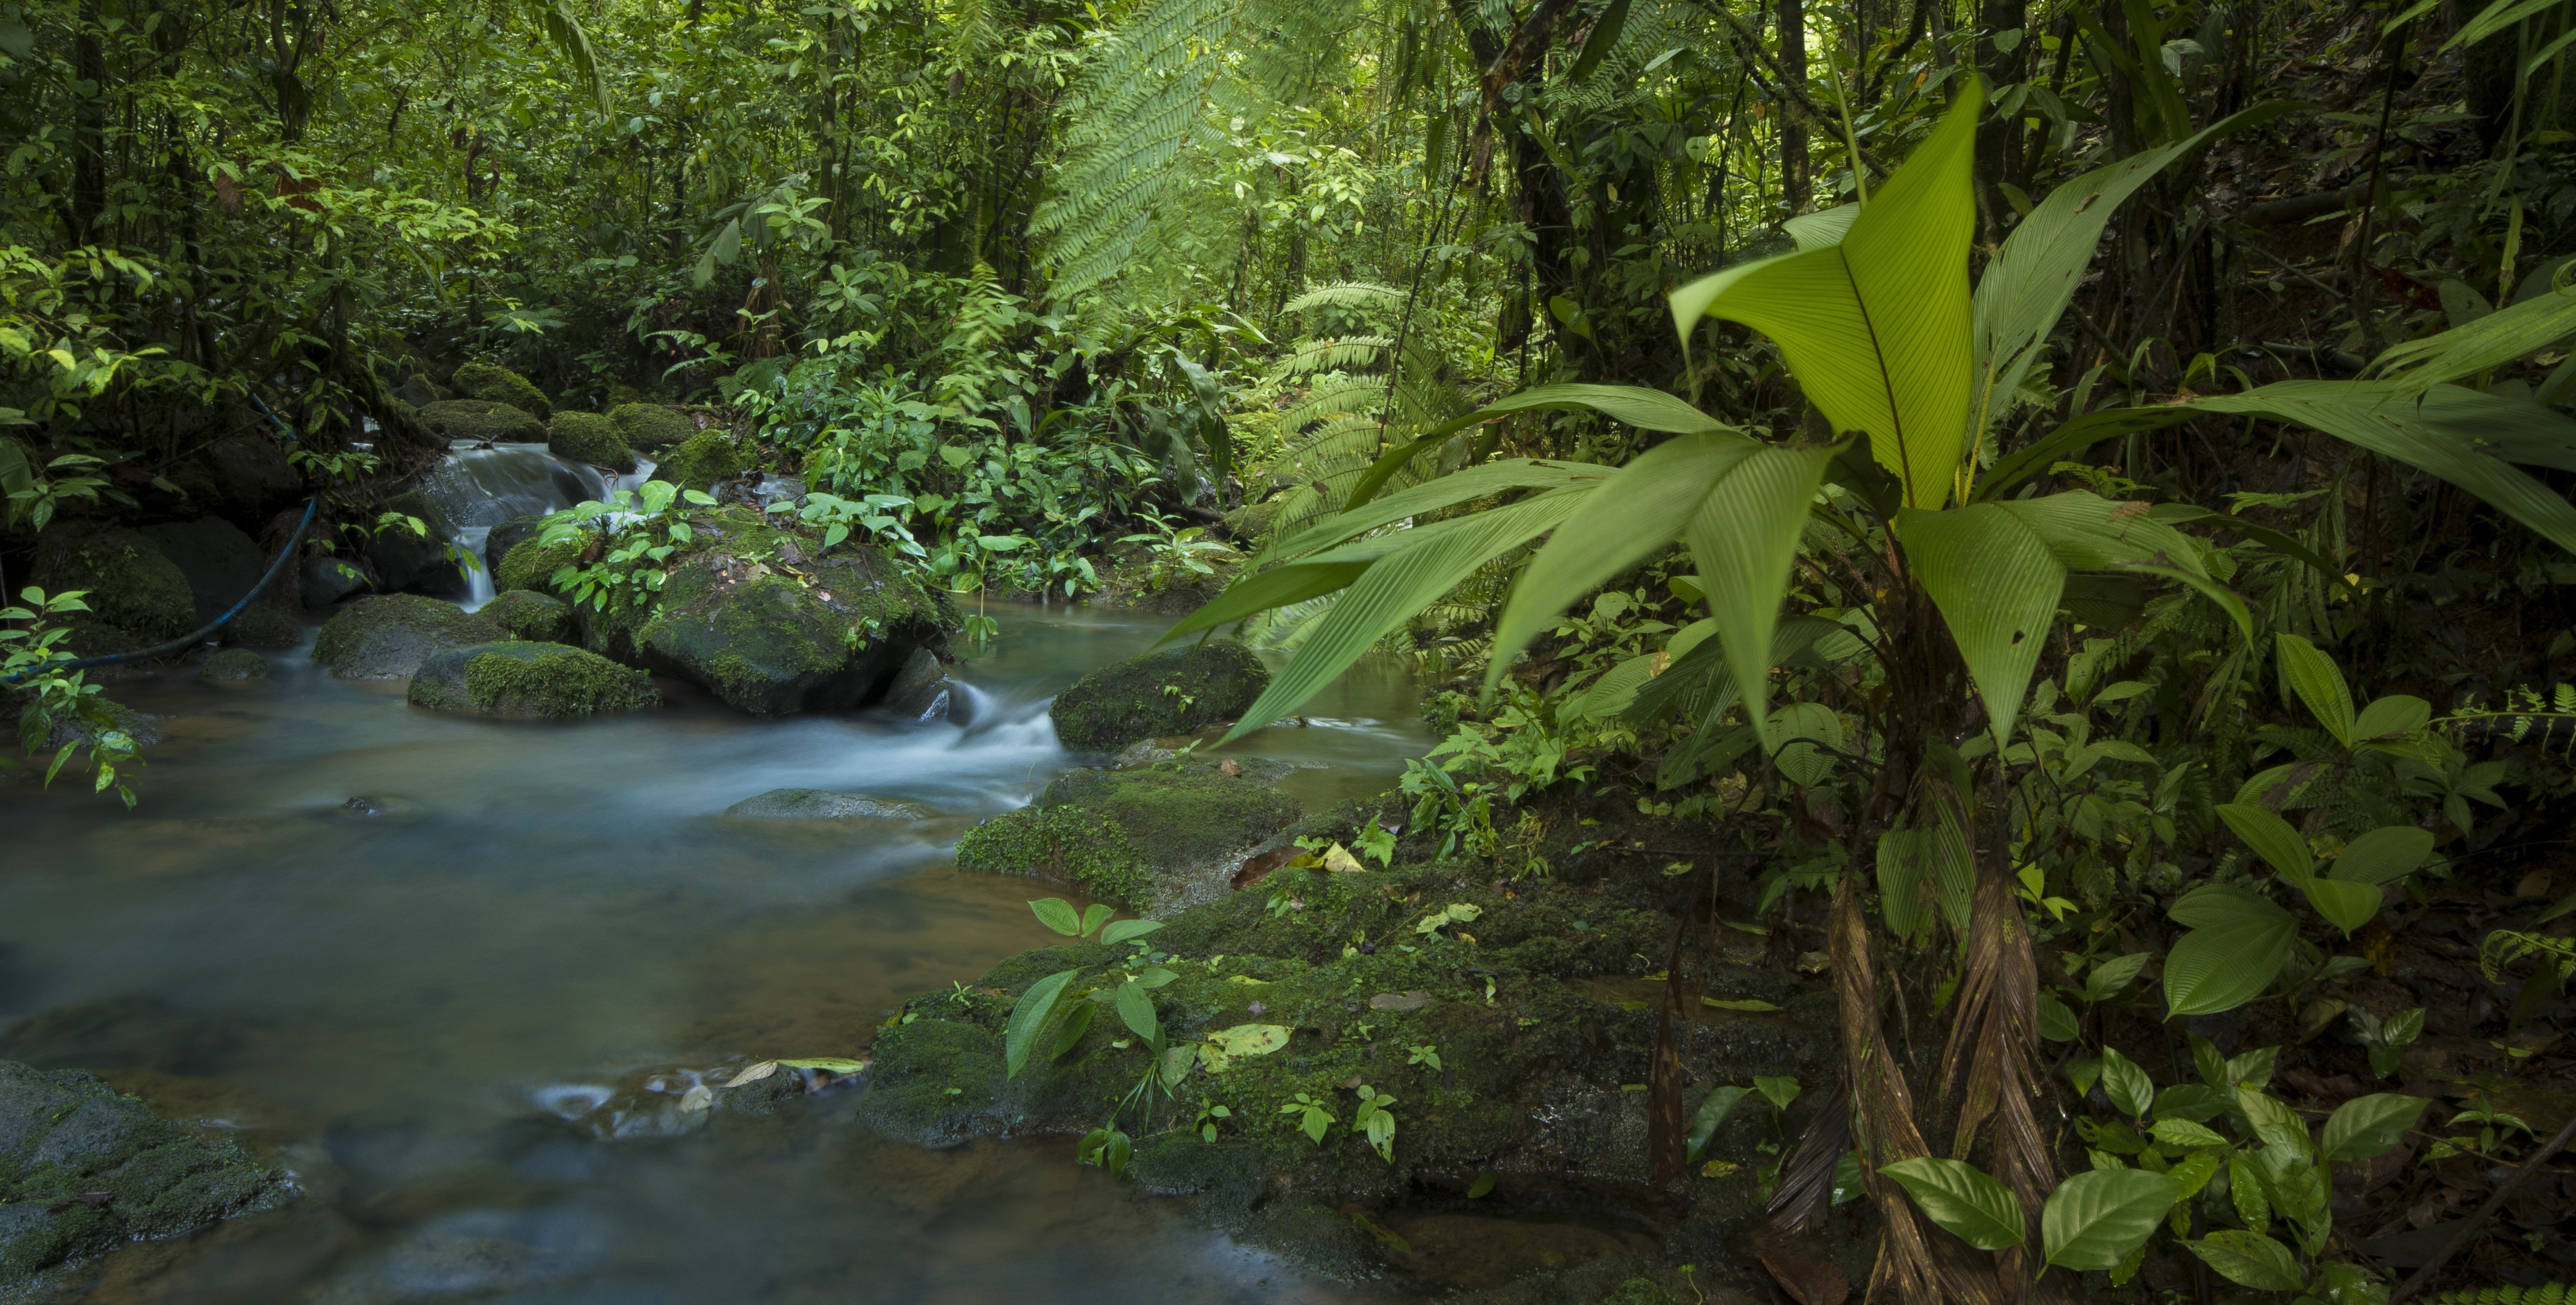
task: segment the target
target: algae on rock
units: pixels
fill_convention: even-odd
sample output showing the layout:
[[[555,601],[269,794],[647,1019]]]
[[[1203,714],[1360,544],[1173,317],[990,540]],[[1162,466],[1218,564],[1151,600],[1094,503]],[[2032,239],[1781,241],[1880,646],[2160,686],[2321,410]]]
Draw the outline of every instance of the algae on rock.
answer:
[[[1054,700],[1049,713],[1061,742],[1069,749],[1110,752],[1143,738],[1191,733],[1211,723],[1235,719],[1257,699],[1270,680],[1268,670],[1251,650],[1233,640],[1212,640],[1133,657],[1090,672]]]
[[[604,415],[584,412],[560,411],[554,414],[548,426],[547,441],[549,452],[560,458],[606,468],[622,475],[633,471],[636,465],[635,456],[613,421]]]
[[[955,855],[959,869],[985,873],[1028,874],[1073,884],[1095,898],[1130,906],[1142,905],[1153,887],[1149,868],[1122,826],[1104,815],[1076,806],[1028,806],[1000,814],[968,831],[960,840]]]
[[[569,605],[554,596],[531,589],[515,588],[498,594],[474,613],[502,628],[511,639],[542,643],[569,643],[576,637],[574,619]]]
[[[451,386],[470,400],[481,400],[510,405],[531,414],[540,422],[552,416],[551,402],[535,384],[512,370],[488,363],[471,362],[459,366],[451,379]]]
[[[82,590],[90,614],[72,619],[72,646],[84,654],[144,647],[184,636],[196,627],[196,601],[187,577],[150,538],[134,530],[71,521],[56,525],[39,538],[29,582],[49,593]]]
[[[722,430],[711,429],[695,433],[676,446],[668,449],[656,464],[652,478],[669,482],[684,489],[711,490],[716,483],[741,475],[753,465],[750,453],[738,445]]]
[[[326,623],[316,638],[313,657],[342,679],[392,679],[411,675],[433,654],[452,648],[503,641],[505,633],[498,625],[461,610],[456,604],[416,595],[399,594],[364,597],[346,605]]]
[[[470,398],[432,402],[419,409],[419,420],[424,426],[447,439],[494,443],[543,443],[547,435],[544,421],[529,411],[509,403]]]
[[[628,402],[609,408],[607,416],[616,425],[621,436],[631,448],[648,452],[658,452],[683,443],[697,433],[697,426],[686,412],[676,408],[645,402]]]
[[[413,705],[439,710],[518,719],[571,719],[652,708],[662,701],[648,674],[577,648],[551,643],[504,641],[445,650],[424,660],[410,682],[406,697]]]

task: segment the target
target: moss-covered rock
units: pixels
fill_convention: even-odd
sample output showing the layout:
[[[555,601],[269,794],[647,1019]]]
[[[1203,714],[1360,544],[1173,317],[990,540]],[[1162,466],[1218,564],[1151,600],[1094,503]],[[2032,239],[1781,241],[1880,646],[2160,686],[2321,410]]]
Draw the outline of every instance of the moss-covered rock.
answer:
[[[373,580],[361,566],[339,557],[318,555],[304,559],[296,572],[301,604],[308,611],[327,611],[351,595],[367,592],[373,588]]]
[[[244,608],[222,631],[226,643],[244,648],[271,651],[281,651],[294,648],[302,641],[304,626],[285,612],[267,605],[263,603]]]
[[[543,392],[525,377],[506,368],[486,363],[474,362],[459,366],[450,381],[451,387],[469,399],[509,405],[531,414],[539,421],[547,420],[552,414],[551,404]]]
[[[540,513],[520,516],[490,527],[485,537],[484,558],[488,571],[497,575],[502,562],[513,547],[541,532],[548,515]]]
[[[199,679],[211,683],[243,683],[264,681],[269,678],[269,668],[266,659],[256,652],[245,648],[226,648],[213,653],[199,666]]]
[[[1236,641],[1214,640],[1145,654],[1103,667],[1088,674],[1055,699],[1049,710],[1060,741],[1069,749],[1113,752],[1141,738],[1192,733],[1208,724],[1235,719],[1256,700],[1269,681],[1269,671],[1252,651]]]
[[[572,719],[659,707],[661,699],[648,674],[580,649],[553,643],[506,641],[444,650],[423,660],[408,687],[407,698],[412,705],[438,710],[517,719]]]
[[[558,457],[605,468],[623,474],[633,471],[636,464],[635,456],[615,424],[607,417],[593,412],[556,412],[548,425],[548,450]]]
[[[627,444],[633,449],[656,453],[683,443],[697,433],[697,424],[685,410],[641,401],[613,406],[607,414]]]
[[[460,399],[434,402],[419,408],[419,420],[430,430],[446,439],[498,443],[543,443],[547,437],[543,420],[516,405],[479,399]]]
[[[1173,760],[1134,770],[1071,770],[1060,776],[1041,794],[1037,804],[1050,808],[1077,808],[1095,812],[1119,825],[1153,874],[1148,896],[1122,899],[1162,907],[1223,894],[1246,852],[1296,822],[1302,813],[1297,801],[1268,783],[1288,768],[1281,763],[1239,758],[1235,775],[1224,774],[1219,764],[1200,760]]]
[[[109,1252],[127,1241],[178,1236],[231,1216],[284,1203],[296,1194],[290,1179],[261,1165],[230,1140],[203,1141],[154,1116],[147,1106],[78,1071],[40,1071],[12,1062],[0,1062],[0,1294],[15,1298],[37,1273]]]
[[[456,604],[415,595],[394,594],[360,598],[345,607],[324,624],[316,639],[313,656],[341,679],[392,679],[412,675],[428,657],[449,649],[503,641],[505,634],[496,624],[461,610]]]
[[[141,527],[134,532],[152,542],[179,570],[190,587],[196,624],[210,621],[247,595],[257,584],[269,561],[248,535],[238,527],[222,519],[211,518]]]
[[[505,631],[510,639],[543,643],[570,643],[576,636],[573,616],[569,605],[552,595],[528,589],[514,589],[497,595],[475,613]]]
[[[528,590],[543,592],[548,589],[551,577],[564,566],[578,560],[590,542],[588,538],[577,535],[549,545],[530,534],[510,547],[492,569],[495,588],[501,592]]]
[[[712,429],[698,432],[665,451],[656,465],[652,478],[669,482],[683,489],[711,490],[716,483],[741,475],[752,466],[752,455],[720,430]]]
[[[690,677],[739,710],[765,715],[850,709],[879,699],[915,650],[943,638],[948,612],[930,593],[886,556],[869,547],[848,545],[799,565],[762,546],[766,529],[780,550],[794,543],[767,527],[728,516],[736,528],[705,551],[674,561],[661,594],[661,610],[632,633],[639,659]],[[584,634],[587,647],[612,642],[591,631]],[[781,566],[757,560],[765,552]]]
[[[1276,521],[1281,502],[1278,498],[1249,504],[1224,515],[1223,524],[1227,536],[1239,544],[1251,544],[1267,534]]]
[[[1149,867],[1122,826],[1105,815],[1077,806],[1038,807],[1033,805],[1006,812],[981,823],[961,837],[955,855],[959,869],[984,873],[1027,874],[1072,884],[1094,898],[1131,906],[1147,901],[1153,882]]]
[[[197,627],[195,599],[187,577],[150,538],[132,530],[80,522],[55,525],[40,537],[28,582],[50,593],[81,590],[90,615],[71,621],[73,646],[84,654],[123,650],[105,646],[114,642],[142,648],[186,635]]]

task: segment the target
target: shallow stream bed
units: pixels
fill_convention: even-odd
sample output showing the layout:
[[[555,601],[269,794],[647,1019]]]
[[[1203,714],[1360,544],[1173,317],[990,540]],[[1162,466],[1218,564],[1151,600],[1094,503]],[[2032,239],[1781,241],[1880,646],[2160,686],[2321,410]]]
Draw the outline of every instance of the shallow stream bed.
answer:
[[[979,976],[998,959],[1048,940],[1022,902],[1059,889],[950,870],[947,849],[973,820],[1020,804],[1075,758],[1056,746],[1042,703],[1084,671],[1150,645],[1161,624],[1061,609],[1005,608],[997,650],[961,671],[975,689],[970,725],[907,725],[872,716],[755,722],[668,682],[670,709],[570,727],[459,720],[406,706],[399,684],[332,681],[300,652],[273,654],[268,684],[206,686],[184,671],[116,686],[119,699],[168,719],[133,813],[70,787],[0,786],[0,1029],[16,1022],[0,1056],[95,1072],[179,1118],[220,1120],[282,1156],[308,1189],[303,1201],[180,1241],[128,1248],[79,1276],[103,1302],[1344,1301],[1372,1295],[1307,1278],[1071,1161],[1071,1139],[1047,1138],[928,1152],[878,1141],[849,1121],[855,1091],[841,1087],[762,1120],[724,1114],[680,1136],[604,1142],[559,1117],[658,1067],[854,1053],[901,998]],[[1303,766],[1283,784],[1312,810],[1384,789],[1427,744],[1401,676],[1361,670],[1312,704],[1313,724],[1265,731],[1244,749]],[[818,827],[722,818],[732,803],[785,786],[918,801],[941,819]]]

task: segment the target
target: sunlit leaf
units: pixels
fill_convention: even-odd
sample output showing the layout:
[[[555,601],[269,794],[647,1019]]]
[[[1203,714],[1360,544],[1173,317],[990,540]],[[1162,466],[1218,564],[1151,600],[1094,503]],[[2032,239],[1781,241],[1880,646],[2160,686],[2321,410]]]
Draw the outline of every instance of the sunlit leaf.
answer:
[[[2018,1199],[1998,1180],[1962,1161],[1919,1156],[1883,1167],[1878,1171],[1900,1183],[1930,1220],[1979,1250],[1996,1250],[2019,1245],[2026,1239],[2025,1215]]]
[[[2043,1245],[2047,1264],[2078,1270],[2106,1270],[2116,1266],[2152,1234],[2179,1198],[2179,1186],[2168,1176],[2136,1169],[2095,1170],[2068,1178],[2049,1196],[2042,1214]]]

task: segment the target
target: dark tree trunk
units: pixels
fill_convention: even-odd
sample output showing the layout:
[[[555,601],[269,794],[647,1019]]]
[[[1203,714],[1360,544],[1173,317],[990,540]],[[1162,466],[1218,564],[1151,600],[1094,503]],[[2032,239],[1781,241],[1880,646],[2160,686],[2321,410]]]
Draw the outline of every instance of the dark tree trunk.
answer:
[[[1976,190],[1984,243],[1999,244],[2004,234],[2004,216],[2009,210],[1999,187],[2008,181],[2018,185],[2015,166],[2020,156],[2022,125],[2019,115],[1992,115],[1979,128],[1975,161]],[[1988,33],[2014,32],[2019,38],[2010,51],[1999,50],[1991,38],[1979,42],[1979,67],[1992,85],[2002,87],[2027,80],[2034,41],[2026,30],[2028,18],[2026,0],[1982,0],[1978,19]]]
[[[1783,193],[1788,208],[1793,213],[1805,210],[1811,200],[1807,131],[1793,104],[1783,103],[1773,106],[1779,114],[1778,136],[1781,156]],[[1780,72],[1785,82],[1783,95],[1793,92],[1803,94],[1807,80],[1807,54],[1802,0],[1778,0],[1777,15]]]

